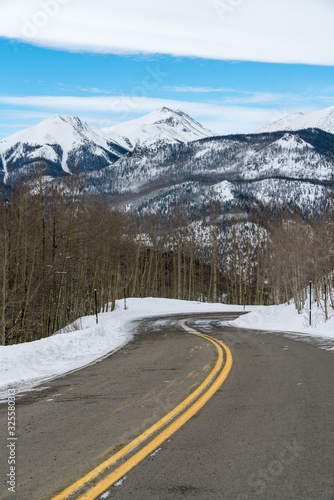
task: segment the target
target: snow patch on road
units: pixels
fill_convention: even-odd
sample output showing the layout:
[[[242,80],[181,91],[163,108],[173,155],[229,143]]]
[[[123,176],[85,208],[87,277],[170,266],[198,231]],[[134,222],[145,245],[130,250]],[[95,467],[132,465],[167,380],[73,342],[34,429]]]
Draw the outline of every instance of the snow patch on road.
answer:
[[[114,487],[115,486],[117,487],[122,485],[125,480],[126,480],[127,476],[123,476],[123,478],[122,478],[118,481],[114,483]]]

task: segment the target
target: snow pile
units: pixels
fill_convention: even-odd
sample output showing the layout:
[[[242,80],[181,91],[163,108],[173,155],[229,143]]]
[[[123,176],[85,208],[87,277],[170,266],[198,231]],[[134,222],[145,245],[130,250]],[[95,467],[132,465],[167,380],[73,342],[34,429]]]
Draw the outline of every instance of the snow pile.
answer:
[[[28,343],[9,346],[0,346],[0,390],[5,391],[9,386],[14,387],[19,391],[29,388],[45,380],[89,364],[129,342],[133,336],[134,321],[148,317],[164,315],[179,314],[236,311],[242,311],[243,307],[174,300],[148,298],[150,299],[128,299],[127,304],[128,309],[124,310],[124,304],[122,300],[116,302],[116,309],[112,312],[99,314],[99,322],[97,326],[95,316],[84,317],[60,332],[48,338]],[[0,398],[7,396],[0,393]]]
[[[309,324],[309,304],[307,300],[307,303],[299,315],[294,304],[286,304],[275,306],[266,306],[257,309],[244,316],[242,316],[229,324],[241,328],[246,328],[258,330],[265,330],[291,332],[303,333],[318,337],[334,339],[334,311],[328,304],[328,319],[325,318],[325,310],[323,300],[318,307],[316,302],[312,303],[311,316],[311,327]]]

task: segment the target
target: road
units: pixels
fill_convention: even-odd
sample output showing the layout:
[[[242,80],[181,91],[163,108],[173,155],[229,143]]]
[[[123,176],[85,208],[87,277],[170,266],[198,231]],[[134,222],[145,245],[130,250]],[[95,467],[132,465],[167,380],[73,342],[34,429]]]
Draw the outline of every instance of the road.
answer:
[[[233,367],[217,391],[197,413],[147,457],[106,490],[99,498],[151,500],[187,498],[209,500],[293,500],[334,500],[334,399],[333,395],[334,365],[333,353],[322,349],[320,341],[305,342],[282,335],[235,329],[226,325],[224,319],[211,316],[211,320],[196,318],[186,324],[225,343],[233,354]],[[139,323],[134,341],[108,358],[92,366],[48,383],[18,399],[17,470],[16,499],[48,500],[106,460],[163,417],[197,389],[214,369],[217,363],[217,347],[207,339],[186,333],[178,323],[180,318],[168,319],[160,318]],[[6,429],[7,408],[4,403],[0,407],[0,429]],[[6,477],[2,476],[0,498],[7,498],[13,494],[7,491]],[[1,472],[8,469],[6,454],[1,453]],[[5,433],[1,432],[1,450],[6,449]]]

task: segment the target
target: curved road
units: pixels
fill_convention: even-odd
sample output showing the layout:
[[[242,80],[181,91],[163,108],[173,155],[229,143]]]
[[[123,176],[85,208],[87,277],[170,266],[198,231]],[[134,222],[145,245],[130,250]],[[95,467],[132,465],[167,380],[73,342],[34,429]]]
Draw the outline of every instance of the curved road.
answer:
[[[321,341],[297,341],[304,337],[233,329],[225,323],[228,317],[208,315],[211,319],[196,318],[187,323],[190,327],[224,342],[232,351],[233,365],[224,383],[202,409],[174,434],[98,498],[146,500],[184,499],[223,500],[300,500],[334,500],[334,398],[333,394],[334,366],[333,352],[325,351]],[[217,362],[217,347],[207,339],[186,333],[175,319],[159,318],[138,323],[135,341],[101,362],[43,385],[38,390],[27,393],[17,400],[17,472],[16,499],[48,500],[121,449],[193,393],[213,370]],[[13,494],[7,491],[6,476],[7,466],[7,451],[1,453],[0,468],[2,472],[0,498],[7,498]],[[6,404],[0,404],[1,450],[6,450]]]

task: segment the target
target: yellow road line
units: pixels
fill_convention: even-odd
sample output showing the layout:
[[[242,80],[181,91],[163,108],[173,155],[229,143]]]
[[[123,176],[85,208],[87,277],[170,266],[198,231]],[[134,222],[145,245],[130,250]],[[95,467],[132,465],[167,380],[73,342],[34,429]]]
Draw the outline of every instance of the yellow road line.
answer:
[[[218,359],[215,366],[203,383],[189,396],[175,408],[125,447],[54,497],[50,500],[64,500],[81,488],[118,460],[131,451],[162,427],[183,410],[199,396],[218,374],[223,364],[223,352],[219,344],[221,344],[226,352],[226,361],[225,366],[222,372],[206,393],[200,397],[194,405],[186,411],[175,421],[140,451],[131,458],[83,496],[80,499],[96,498],[99,494],[96,489],[103,486],[102,492],[125,474],[124,467],[126,468],[126,472],[132,468],[143,459],[193,416],[212,396],[224,381],[232,366],[232,356],[227,346],[220,342],[196,331],[188,327],[184,324],[186,320],[181,320],[179,323],[189,332],[207,339],[216,346],[218,353]],[[94,493],[97,496],[86,496]],[[168,431],[168,435],[164,434]],[[107,486],[104,485],[108,482]]]
[[[123,477],[128,472],[156,449],[182,426],[203,407],[208,400],[213,396],[225,380],[232,366],[232,357],[228,347],[222,344],[226,352],[227,357],[225,367],[215,381],[205,393],[187,410],[171,424],[143,448],[100,482],[85,494],[80,496],[78,500],[94,500],[108,488]],[[222,348],[217,343],[216,345],[218,350]]]

